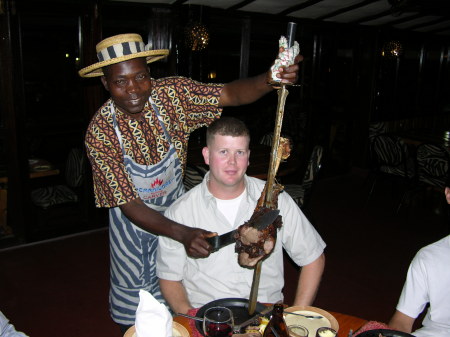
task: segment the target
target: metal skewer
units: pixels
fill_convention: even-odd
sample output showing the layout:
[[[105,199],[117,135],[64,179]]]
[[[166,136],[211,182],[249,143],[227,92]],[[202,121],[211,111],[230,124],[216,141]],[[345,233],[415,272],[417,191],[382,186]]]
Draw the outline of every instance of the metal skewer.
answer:
[[[275,178],[280,162],[280,137],[282,124],[283,120],[285,103],[288,92],[284,83],[280,83],[280,87],[278,90],[278,101],[273,141],[271,151],[271,155],[267,180],[265,190],[266,190],[264,202],[264,206],[270,209],[277,209],[277,203],[275,195],[273,192],[275,184]],[[253,315],[255,311],[258,294],[261,269],[262,267],[262,260],[259,260],[256,265],[254,271],[250,295],[249,296],[249,304],[248,311],[249,315]],[[290,22],[288,26],[287,36],[288,46],[289,47],[294,43],[295,39],[296,23]]]

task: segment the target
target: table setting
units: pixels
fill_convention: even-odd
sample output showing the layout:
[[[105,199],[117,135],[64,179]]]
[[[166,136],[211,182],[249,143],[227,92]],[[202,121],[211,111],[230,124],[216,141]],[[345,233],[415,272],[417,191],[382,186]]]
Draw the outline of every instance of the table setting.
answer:
[[[178,322],[182,321],[184,325],[188,327],[191,337],[205,337],[228,336],[262,336],[265,327],[269,321],[273,310],[273,305],[269,304],[257,303],[255,311],[253,315],[249,315],[248,310],[249,300],[242,298],[230,298],[226,299],[221,299],[210,302],[199,308],[192,309],[186,314],[178,314],[175,318]],[[330,313],[322,309],[310,306],[304,307],[295,306],[291,307],[285,306],[284,313],[284,318],[288,327],[301,327],[302,331],[307,331],[307,334],[299,334],[294,331],[290,335],[294,337],[315,337],[316,333],[319,328],[329,328],[335,331],[339,331],[339,324],[335,317]],[[233,318],[232,322],[228,322],[229,326],[228,331],[234,333],[219,335],[205,333],[205,314],[212,308],[226,308],[232,312]]]

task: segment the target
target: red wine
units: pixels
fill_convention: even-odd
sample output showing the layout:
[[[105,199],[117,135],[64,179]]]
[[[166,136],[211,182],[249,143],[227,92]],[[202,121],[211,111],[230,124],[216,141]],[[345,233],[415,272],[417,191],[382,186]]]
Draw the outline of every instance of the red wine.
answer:
[[[228,337],[232,335],[232,328],[229,324],[223,323],[209,323],[206,328],[206,335],[209,337]]]

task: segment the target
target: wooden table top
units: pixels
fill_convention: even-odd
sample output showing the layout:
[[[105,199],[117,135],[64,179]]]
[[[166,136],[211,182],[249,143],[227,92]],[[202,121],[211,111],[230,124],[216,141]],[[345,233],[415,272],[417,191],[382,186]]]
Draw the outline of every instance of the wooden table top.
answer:
[[[351,329],[354,332],[361,328],[364,324],[368,322],[367,320],[357,317],[341,313],[335,312],[328,312],[335,317],[339,324],[339,329],[338,333],[339,337],[347,337]],[[176,316],[173,320],[183,325],[187,329],[191,336],[193,336],[191,328],[189,324],[189,319],[181,316]]]
[[[402,138],[405,143],[410,144],[416,146],[425,143],[431,143],[443,146],[443,147],[450,148],[450,131],[435,131],[427,129],[413,129],[409,130],[401,131],[394,133]]]
[[[29,166],[29,175],[30,179],[39,178],[49,176],[57,175],[60,173],[59,169],[54,168],[52,164],[45,160],[41,159],[33,159]],[[0,183],[7,183],[8,181],[8,177],[6,176],[1,176],[0,179]]]

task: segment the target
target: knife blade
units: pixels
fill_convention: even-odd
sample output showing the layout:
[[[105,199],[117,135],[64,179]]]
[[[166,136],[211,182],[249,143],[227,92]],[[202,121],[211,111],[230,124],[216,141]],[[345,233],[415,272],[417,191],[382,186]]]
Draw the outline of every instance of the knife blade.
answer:
[[[236,242],[235,234],[237,233],[237,229],[217,236],[206,238],[206,240],[212,247],[212,253],[228,245]],[[268,226],[273,223],[279,214],[279,209],[270,210],[258,218],[252,221],[252,226],[259,230],[263,230]]]
[[[269,313],[273,310],[273,305],[271,305],[262,310],[261,312],[253,316],[249,319],[233,327],[233,332],[235,333],[239,333],[242,328],[252,323],[253,321],[262,316],[264,316]]]

